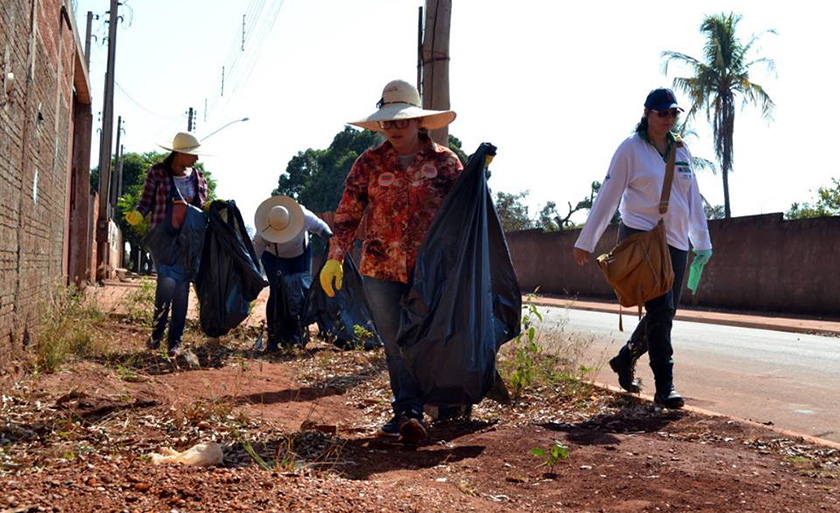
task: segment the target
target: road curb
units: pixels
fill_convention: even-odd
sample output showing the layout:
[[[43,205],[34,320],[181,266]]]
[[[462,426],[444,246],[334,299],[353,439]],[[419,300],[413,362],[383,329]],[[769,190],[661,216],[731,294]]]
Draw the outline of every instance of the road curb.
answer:
[[[720,325],[796,333],[813,334],[840,337],[840,328],[803,326],[796,324],[797,319],[784,319],[774,322],[756,317],[746,316],[739,317],[735,314],[717,314],[710,312],[703,312],[702,316],[690,311],[683,310],[676,313],[675,320]],[[618,305],[608,304],[599,305],[591,303],[581,304],[571,300],[555,300],[544,298],[532,298],[522,298],[536,305],[615,314],[619,314]],[[633,309],[627,309],[623,313],[629,316],[635,316],[637,312]]]
[[[724,418],[748,425],[754,427],[768,430],[788,438],[797,439],[836,450],[840,450],[840,443],[825,439],[781,428],[726,414],[693,406],[687,404],[681,409],[690,412],[708,416]],[[594,381],[590,383],[599,388],[605,389],[612,392],[653,403],[653,396],[644,393],[632,394],[616,386]]]

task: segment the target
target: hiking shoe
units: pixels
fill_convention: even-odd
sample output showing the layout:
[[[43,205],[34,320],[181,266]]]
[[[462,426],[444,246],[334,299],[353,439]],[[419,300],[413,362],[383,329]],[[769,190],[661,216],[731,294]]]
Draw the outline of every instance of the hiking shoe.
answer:
[[[685,402],[682,396],[673,388],[666,394],[655,393],[654,400],[655,404],[664,408],[679,409],[684,406]]]
[[[608,362],[612,370],[617,373],[619,384],[625,391],[632,393],[636,393],[640,392],[641,388],[640,384],[635,380],[634,371],[635,364],[633,362],[629,362],[617,355]]]
[[[399,415],[394,415],[391,419],[380,427],[378,431],[378,435],[386,437],[395,437],[395,438],[400,436],[399,421]]]
[[[179,341],[168,341],[168,353],[170,357],[176,357],[181,355],[183,350],[182,345],[182,341],[178,340]]]
[[[147,349],[152,351],[156,351],[159,349],[161,341],[150,337],[146,342],[146,347]]]
[[[422,412],[418,412],[411,410],[400,416],[399,423],[399,441],[408,445],[418,445],[426,438],[427,433],[422,421]]]

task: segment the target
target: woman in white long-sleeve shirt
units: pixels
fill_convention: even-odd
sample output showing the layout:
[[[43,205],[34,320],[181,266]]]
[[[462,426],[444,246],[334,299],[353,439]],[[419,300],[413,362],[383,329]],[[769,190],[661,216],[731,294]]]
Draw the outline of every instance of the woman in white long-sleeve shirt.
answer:
[[[677,140],[672,131],[680,111],[674,93],[669,89],[654,89],[646,98],[643,117],[637,126],[635,133],[624,141],[615,152],[606,177],[591,210],[589,217],[575,245],[574,257],[579,266],[585,265],[618,206],[621,217],[619,241],[637,232],[652,230],[663,218],[675,277],[673,288],[666,294],[645,303],[646,313],[628,342],[610,362],[610,366],[618,374],[620,386],[632,393],[641,390],[634,377],[635,361],[648,350],[656,387],[655,402],[664,407],[679,408],[685,403],[673,385],[673,350],[671,340],[672,321],[678,306],[688,257],[689,243],[694,247],[695,257],[707,260],[711,255],[711,243],[701,197],[693,170],[691,153],[684,144],[676,148],[675,169],[668,211],[664,216],[659,213],[659,201],[665,174],[666,157]]]
[[[308,233],[317,233],[328,240],[333,234],[328,225],[313,213],[287,196],[273,196],[265,201],[259,206],[255,215],[255,224],[257,232],[252,240],[255,251],[263,266],[270,285],[269,298],[266,307],[266,317],[268,337],[267,351],[276,351],[280,343],[288,342],[281,339],[280,324],[289,321],[285,319],[278,319],[276,304],[279,300],[279,287],[283,287],[282,276],[297,273],[311,273],[311,252],[308,239]]]

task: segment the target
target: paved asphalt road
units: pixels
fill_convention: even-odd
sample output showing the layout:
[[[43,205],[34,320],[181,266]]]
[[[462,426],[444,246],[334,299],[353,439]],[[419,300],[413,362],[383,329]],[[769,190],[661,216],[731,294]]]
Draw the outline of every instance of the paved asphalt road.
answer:
[[[676,387],[690,405],[761,423],[772,422],[776,427],[840,442],[840,338],[676,321],[673,330]],[[589,365],[600,361],[601,368],[595,379],[600,382],[617,385],[616,377],[606,364],[629,336],[636,324],[636,316],[624,315],[625,333],[618,332],[618,315],[539,306],[539,311],[544,314],[543,329],[547,332],[562,329],[565,337],[581,340],[592,340],[587,352]],[[644,355],[637,366],[637,375],[642,379],[645,393],[653,395],[653,377]]]

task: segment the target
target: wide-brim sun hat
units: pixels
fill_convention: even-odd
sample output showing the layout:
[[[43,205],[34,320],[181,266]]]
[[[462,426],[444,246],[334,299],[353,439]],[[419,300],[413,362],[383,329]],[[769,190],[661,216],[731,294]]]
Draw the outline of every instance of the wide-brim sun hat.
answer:
[[[201,144],[195,136],[187,132],[178,132],[173,139],[171,145],[159,144],[159,146],[169,151],[193,155],[206,155],[199,151]]]
[[[377,105],[377,111],[359,121],[350,122],[350,124],[375,131],[382,131],[378,122],[405,119],[423,118],[420,126],[429,130],[433,130],[445,127],[454,121],[457,114],[451,110],[426,110],[421,107],[421,101],[419,93],[413,85],[403,80],[395,80],[388,83],[383,90],[382,96]]]
[[[303,230],[305,219],[303,209],[295,200],[288,196],[278,195],[264,200],[259,206],[256,211],[254,220],[257,233],[267,241],[274,243],[283,243],[292,240]]]

